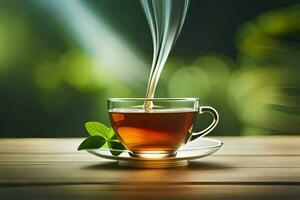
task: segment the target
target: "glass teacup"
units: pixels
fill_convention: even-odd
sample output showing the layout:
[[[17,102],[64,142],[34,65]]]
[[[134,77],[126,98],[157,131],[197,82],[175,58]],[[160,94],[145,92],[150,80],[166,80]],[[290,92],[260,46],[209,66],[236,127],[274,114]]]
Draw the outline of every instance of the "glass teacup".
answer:
[[[219,117],[217,112],[214,108],[207,106],[200,106],[200,100],[197,98],[154,98],[150,99],[142,98],[112,98],[108,100],[108,110],[111,124],[118,138],[125,147],[130,151],[132,156],[146,158],[162,158],[175,156],[177,151],[181,146],[194,139],[204,136],[213,130],[219,121]],[[207,111],[213,115],[213,122],[204,130],[196,133],[192,133],[193,124],[194,124],[199,113],[202,113]],[[149,103],[153,106],[149,109],[144,108],[145,102]]]

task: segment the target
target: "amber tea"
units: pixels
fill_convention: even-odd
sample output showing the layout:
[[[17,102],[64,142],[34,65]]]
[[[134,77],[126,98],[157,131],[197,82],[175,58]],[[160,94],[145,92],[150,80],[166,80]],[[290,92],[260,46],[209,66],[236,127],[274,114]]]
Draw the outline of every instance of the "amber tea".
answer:
[[[116,109],[109,112],[112,127],[123,144],[136,155],[149,152],[170,155],[186,142],[190,136],[194,121],[197,115],[198,111],[187,108],[180,108],[178,109],[167,109],[151,110],[151,112],[147,112],[143,109]]]

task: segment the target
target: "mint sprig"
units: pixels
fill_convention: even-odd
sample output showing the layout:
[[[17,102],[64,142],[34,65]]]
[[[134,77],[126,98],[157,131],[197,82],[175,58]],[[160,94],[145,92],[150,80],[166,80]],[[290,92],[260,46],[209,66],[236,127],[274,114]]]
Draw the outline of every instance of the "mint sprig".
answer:
[[[101,123],[97,122],[86,122],[85,124],[85,128],[90,135],[79,145],[78,150],[95,149],[97,149],[105,146],[110,148],[111,150],[110,151],[113,155],[117,156],[121,154],[123,152],[118,150],[124,150],[125,148],[124,147],[117,138],[113,129],[108,127]],[[118,151],[115,151],[113,150],[117,150]]]
[[[83,141],[78,148],[78,150],[93,149],[97,149],[102,147],[106,142],[105,138],[104,138],[101,136],[93,135],[95,136],[90,136]]]

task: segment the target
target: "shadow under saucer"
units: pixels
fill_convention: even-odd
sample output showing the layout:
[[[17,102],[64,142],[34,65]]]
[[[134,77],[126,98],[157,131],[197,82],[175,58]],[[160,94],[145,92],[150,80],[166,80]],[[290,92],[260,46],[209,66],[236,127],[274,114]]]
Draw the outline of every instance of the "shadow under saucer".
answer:
[[[172,169],[189,170],[224,170],[234,168],[231,166],[220,163],[208,161],[190,161],[189,160],[188,165],[180,166]],[[132,170],[141,169],[141,167],[136,167],[136,168],[131,166],[129,167],[124,165],[120,165],[118,161],[110,161],[106,162],[102,162],[104,163],[90,165],[86,167],[84,167],[84,169],[91,170]]]

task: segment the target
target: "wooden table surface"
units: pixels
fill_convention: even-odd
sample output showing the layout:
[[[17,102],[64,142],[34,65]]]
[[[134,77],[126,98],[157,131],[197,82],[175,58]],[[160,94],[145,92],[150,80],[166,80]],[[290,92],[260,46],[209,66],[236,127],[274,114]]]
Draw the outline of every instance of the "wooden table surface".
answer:
[[[215,138],[224,142],[224,146],[216,153],[211,156],[190,162],[189,166],[169,169],[135,169],[118,166],[116,162],[98,158],[85,152],[77,152],[77,146],[83,139],[0,139],[0,200],[13,199],[73,199],[95,199],[99,200],[108,199],[185,199],[220,199],[224,200],[245,199],[300,199],[300,136],[264,136],[262,137],[221,137]]]

